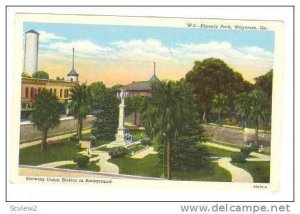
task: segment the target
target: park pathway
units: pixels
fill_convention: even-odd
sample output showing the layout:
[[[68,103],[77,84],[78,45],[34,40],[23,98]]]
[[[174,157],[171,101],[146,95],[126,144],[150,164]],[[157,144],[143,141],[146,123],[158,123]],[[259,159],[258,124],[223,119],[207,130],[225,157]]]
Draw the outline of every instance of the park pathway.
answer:
[[[219,166],[227,170],[231,173],[232,178],[232,182],[249,183],[253,183],[253,178],[250,173],[247,172],[247,171],[232,164],[231,163],[231,158],[227,157],[223,157],[225,158],[222,158],[217,161]],[[255,152],[251,152],[251,154],[250,155],[254,158],[248,158],[245,160],[250,161],[270,161],[270,157],[271,156],[262,154]],[[207,142],[203,144],[212,147],[218,148],[234,152],[240,152],[240,149],[215,143],[209,142]]]
[[[270,161],[270,156],[255,152],[251,152],[251,154],[249,154],[255,158],[248,158],[245,160],[250,161]],[[221,145],[216,143],[208,142],[206,142],[203,144],[208,146],[222,149],[235,152],[240,152],[240,149],[238,148],[236,148],[228,146]]]
[[[73,136],[73,135],[77,133],[76,132],[72,132],[74,133],[65,134],[57,136],[55,136],[47,138],[47,140],[59,140],[69,138]],[[41,140],[35,140],[37,141],[27,142],[29,143],[24,143],[20,144],[19,148],[21,149],[26,148],[40,144],[41,144]],[[90,132],[91,129],[86,129],[88,130],[83,130],[82,133],[83,134],[91,133]]]
[[[231,173],[232,178],[232,182],[247,183],[253,183],[253,179],[250,173],[249,173],[245,170],[235,166],[231,164],[231,158],[222,158],[218,160],[218,165],[223,168],[227,170]]]
[[[114,164],[107,161],[110,157],[107,151],[92,151],[91,155],[98,155],[90,159],[91,162],[96,162],[97,160],[96,166],[97,164],[100,168],[100,172],[106,173],[119,174],[119,170],[118,166]],[[47,163],[37,166],[40,167],[55,168],[60,166],[72,164],[76,164],[74,162],[69,160],[70,161],[60,161],[48,163]],[[84,151],[85,152],[81,152],[78,154],[82,154],[86,152]]]
[[[92,151],[92,154],[97,154],[100,159],[101,160],[97,163],[96,163],[99,167],[100,165],[100,171],[104,173],[108,173],[119,174],[119,167],[116,165],[107,161],[107,160],[111,158],[108,153],[109,152],[103,151]]]

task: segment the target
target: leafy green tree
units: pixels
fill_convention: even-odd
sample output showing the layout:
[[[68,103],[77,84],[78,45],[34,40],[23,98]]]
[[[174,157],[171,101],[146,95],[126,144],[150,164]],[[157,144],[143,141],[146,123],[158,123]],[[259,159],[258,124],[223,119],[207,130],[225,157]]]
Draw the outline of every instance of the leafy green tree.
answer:
[[[271,116],[270,106],[268,101],[267,97],[264,92],[258,90],[254,90],[250,95],[250,109],[249,118],[253,120],[255,124],[255,140],[257,144],[258,142],[258,137],[259,125],[259,121],[266,121],[270,120]]]
[[[245,81],[240,73],[236,72],[231,68],[223,61],[219,59],[213,58],[209,58],[202,61],[195,61],[192,70],[186,74],[186,79],[187,83],[191,86],[193,92],[196,94],[202,105],[203,111],[203,121],[207,123],[209,119],[209,117],[211,110],[213,97],[218,94],[222,93],[228,96],[231,102],[234,98],[234,96],[242,92],[251,90],[253,86],[249,82]]]
[[[47,136],[49,129],[56,127],[59,124],[60,120],[59,103],[57,97],[48,91],[44,90],[42,90],[37,96],[34,102],[34,110],[32,114],[32,118],[31,120],[33,124],[36,128],[42,132],[42,140],[41,149],[43,152],[47,151]]]
[[[221,125],[222,123],[222,118],[224,113],[230,109],[229,106],[229,100],[228,96],[221,93],[216,95],[215,95],[213,99],[213,109],[212,107],[213,112],[217,113],[218,115],[219,124]]]
[[[103,99],[99,113],[96,116],[96,120],[93,125],[92,128],[91,133],[95,136],[97,140],[106,141],[111,141],[115,140],[115,135],[117,131],[118,125],[118,107],[119,101],[116,97],[115,92],[110,89],[106,89],[103,95]]]
[[[33,73],[32,76],[33,78],[44,79],[49,79],[49,74],[47,72],[43,71],[37,71]]]
[[[91,96],[91,108],[92,110],[96,110],[100,109],[101,104],[103,100],[104,94],[107,89],[105,85],[101,82],[93,82],[89,87],[90,92]]]
[[[70,90],[71,96],[70,110],[74,115],[78,122],[77,125],[77,134],[80,139],[82,135],[83,120],[89,114],[90,110],[90,91],[87,85],[85,84],[78,85],[80,84],[78,84]]]
[[[134,125],[138,124],[137,123],[137,116],[140,112],[141,106],[143,102],[144,97],[139,95],[132,95],[134,96],[130,96],[125,99],[126,108],[125,109],[125,114],[127,115],[134,114]]]
[[[272,69],[264,75],[258,76],[260,77],[255,78],[255,82],[254,87],[256,90],[260,90],[264,92],[267,96],[270,103],[271,103],[272,97],[272,85],[273,73],[273,69]]]
[[[167,163],[167,179],[172,179],[173,171],[173,143],[184,136],[189,135],[189,139],[199,142],[199,139],[203,136],[200,127],[196,121],[194,96],[186,85],[182,82],[162,81],[160,82],[154,82],[152,85],[152,96],[148,97],[143,103],[142,112],[142,119],[147,135],[151,137],[154,141],[158,142],[160,150],[164,151],[159,153],[165,154],[165,149],[166,147]],[[198,128],[191,128],[196,126]]]

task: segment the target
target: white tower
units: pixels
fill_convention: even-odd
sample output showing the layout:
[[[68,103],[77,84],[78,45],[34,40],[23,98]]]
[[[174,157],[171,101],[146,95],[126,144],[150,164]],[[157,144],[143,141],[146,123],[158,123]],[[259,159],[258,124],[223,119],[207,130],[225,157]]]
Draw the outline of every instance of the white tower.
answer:
[[[78,77],[79,75],[76,71],[74,65],[74,49],[73,47],[73,51],[72,66],[72,70],[68,73],[67,77],[68,76],[70,81],[78,82]]]
[[[32,30],[25,32],[25,44],[24,63],[24,72],[28,72],[32,74],[33,73],[37,71],[38,67],[38,53],[39,37],[39,33],[33,30]]]

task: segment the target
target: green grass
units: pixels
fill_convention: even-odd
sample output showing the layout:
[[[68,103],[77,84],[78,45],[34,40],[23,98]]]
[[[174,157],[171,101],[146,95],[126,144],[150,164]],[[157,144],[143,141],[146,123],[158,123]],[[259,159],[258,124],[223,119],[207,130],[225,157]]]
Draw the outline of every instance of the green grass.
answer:
[[[135,140],[140,140],[142,135],[145,135],[145,131],[143,130],[129,130],[129,132]]]
[[[68,134],[73,134],[71,133],[76,134],[77,132],[77,130],[72,130],[70,131],[62,132],[51,134],[48,135],[48,138],[52,137],[56,137]],[[38,137],[33,139],[21,141],[20,140],[20,144],[27,143],[43,139],[40,137]],[[88,128],[85,128],[81,131],[85,131],[91,129],[91,127],[86,127]],[[81,134],[83,135],[87,135],[87,134],[90,135],[90,133],[86,133],[86,134]]]
[[[232,164],[244,169],[249,172],[252,176],[255,183],[269,183],[270,181],[270,162],[268,161],[249,161],[245,163],[232,163]]]
[[[161,177],[163,169],[160,167],[159,163],[158,154],[151,154],[142,159],[133,159],[126,157],[113,159],[109,159],[108,161],[115,164],[119,166],[120,174],[136,175],[140,176],[151,177]],[[212,163],[212,169],[196,170],[174,170],[174,180],[180,180],[201,181],[216,181],[229,182],[231,181],[231,177],[230,173],[226,170],[218,167],[217,163]]]
[[[247,145],[241,145],[228,143],[217,141],[212,140],[212,144],[213,143],[225,146],[236,148],[240,149],[241,148]]]
[[[108,161],[115,164],[119,166],[119,170],[120,174],[125,174],[142,176],[151,177],[160,177],[162,173],[162,171],[158,166],[159,160],[157,155],[153,154],[148,154],[145,158],[141,159],[133,159],[126,157],[121,158],[109,159]]]
[[[174,179],[180,180],[199,181],[206,181],[225,182],[231,182],[231,176],[230,172],[220,167],[219,167],[217,163],[211,163],[213,168],[201,170],[175,171],[174,172]]]
[[[48,151],[46,152],[42,152],[41,149],[41,145],[37,145],[22,149],[20,149],[19,160],[19,164],[26,165],[38,165],[46,163],[59,161],[72,160],[79,154],[76,154],[84,149],[79,149],[76,147],[76,143],[72,142],[68,142],[70,141],[66,139],[61,141],[63,141],[63,145],[49,145],[48,147]]]
[[[237,153],[237,152],[230,151],[219,148],[208,146],[206,144],[206,146],[208,149],[212,154],[212,156],[217,157],[231,157],[232,154]]]
[[[57,167],[57,168],[68,169],[76,170],[91,171],[99,172],[100,171],[100,167],[94,163],[89,164],[86,168],[80,168],[76,165],[78,164],[70,164]]]
[[[136,152],[141,150],[147,147],[145,146],[147,145],[139,144],[135,146],[128,149],[130,155],[132,152],[136,153]]]

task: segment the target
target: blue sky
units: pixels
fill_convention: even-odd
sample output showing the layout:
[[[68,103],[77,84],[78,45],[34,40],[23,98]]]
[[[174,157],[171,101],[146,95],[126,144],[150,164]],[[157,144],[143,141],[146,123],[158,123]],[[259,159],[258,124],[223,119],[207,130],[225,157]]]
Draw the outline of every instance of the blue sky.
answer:
[[[151,76],[151,66],[150,62],[156,61],[158,65],[158,74],[163,79],[180,79],[191,69],[195,60],[201,60],[208,57],[215,57],[220,58],[236,70],[242,73],[245,78],[251,81],[257,76],[266,73],[273,66],[274,34],[272,31],[247,30],[229,30],[190,28],[183,28],[136,26],[101,25],[75,24],[33,23],[24,23],[24,32],[32,29],[40,33],[39,56],[39,70],[49,70],[50,76],[53,70],[53,75],[64,75],[69,68],[71,49],[75,48],[77,59],[76,64],[80,71],[82,80],[90,82],[93,78],[89,78],[91,69],[99,81],[105,82],[109,85],[134,81],[141,80]],[[130,73],[125,80],[121,78],[112,78],[113,76],[125,74],[126,71]]]

